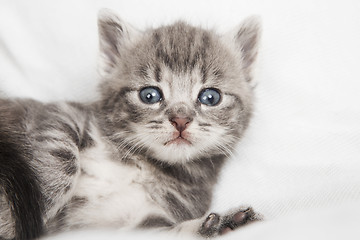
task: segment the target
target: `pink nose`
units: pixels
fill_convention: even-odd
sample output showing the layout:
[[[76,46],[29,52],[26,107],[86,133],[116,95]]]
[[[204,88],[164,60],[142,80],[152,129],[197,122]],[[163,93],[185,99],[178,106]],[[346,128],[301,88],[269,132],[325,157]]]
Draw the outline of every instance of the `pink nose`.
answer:
[[[182,117],[175,117],[170,119],[171,124],[180,132],[184,131],[189,123],[192,121],[190,118],[184,117],[186,118]]]

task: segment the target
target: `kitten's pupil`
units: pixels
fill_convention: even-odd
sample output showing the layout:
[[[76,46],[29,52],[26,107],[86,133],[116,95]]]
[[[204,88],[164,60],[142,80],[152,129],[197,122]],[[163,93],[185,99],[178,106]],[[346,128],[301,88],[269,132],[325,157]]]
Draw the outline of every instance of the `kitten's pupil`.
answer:
[[[214,101],[214,99],[212,95],[208,95],[208,96],[203,98],[206,98],[203,100],[207,100],[206,99],[212,104]]]
[[[148,100],[151,100],[152,97],[155,97],[155,93],[148,93],[146,97]]]

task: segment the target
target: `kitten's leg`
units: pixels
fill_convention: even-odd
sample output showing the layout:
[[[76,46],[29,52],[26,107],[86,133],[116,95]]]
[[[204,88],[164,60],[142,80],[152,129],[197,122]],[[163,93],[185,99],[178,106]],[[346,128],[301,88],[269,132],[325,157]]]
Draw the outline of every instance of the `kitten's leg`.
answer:
[[[45,231],[61,231],[62,227],[61,224],[62,218],[57,217],[63,209],[71,200],[73,196],[73,191],[81,172],[80,157],[82,151],[92,146],[93,140],[90,136],[90,120],[85,113],[69,105],[45,105],[40,113],[34,117],[34,121],[30,125],[28,135],[32,146],[33,154],[33,160],[31,163],[38,173],[39,183],[45,204],[44,222],[46,227]],[[51,224],[52,229],[49,228]]]

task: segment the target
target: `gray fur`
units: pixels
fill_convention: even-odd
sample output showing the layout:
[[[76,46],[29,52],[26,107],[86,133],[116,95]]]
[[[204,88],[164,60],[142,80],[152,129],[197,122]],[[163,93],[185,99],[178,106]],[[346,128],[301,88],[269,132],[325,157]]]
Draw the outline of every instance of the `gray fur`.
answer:
[[[211,203],[212,188],[216,182],[220,169],[247,127],[252,113],[251,67],[256,56],[259,36],[259,24],[253,19],[247,20],[229,37],[220,36],[213,32],[191,26],[183,22],[141,32],[126,24],[109,11],[102,11],[99,15],[100,51],[100,64],[103,80],[99,86],[102,96],[99,101],[86,105],[75,103],[58,103],[46,104],[29,100],[0,100],[1,117],[9,118],[16,114],[16,124],[24,127],[20,130],[31,149],[31,165],[36,171],[44,204],[43,222],[48,233],[81,227],[108,226],[120,227],[129,226],[144,228],[155,227],[175,227],[185,221],[203,217]],[[108,181],[106,173],[100,175],[91,164],[112,164],[117,170],[126,169],[137,176],[125,188],[132,186],[146,199],[146,204],[155,210],[148,209],[140,219],[130,223],[125,221],[121,211],[112,220],[97,220],[96,206],[103,206],[115,199],[114,194],[91,192],[88,188],[90,182]],[[169,120],[179,116],[188,118],[191,122],[186,131],[191,144],[167,146],[168,138],[176,131]],[[13,237],[13,222],[4,197],[0,192],[0,237],[5,238]],[[153,105],[143,104],[138,96],[140,89],[147,86],[154,86],[161,89],[165,99]],[[221,103],[214,107],[203,106],[196,98],[203,88],[216,88],[222,93]],[[10,126],[0,126],[0,131],[7,131]],[[108,187],[116,186],[112,179]],[[93,212],[92,217],[86,217],[89,212]],[[105,184],[100,190],[107,189]]]
[[[140,223],[138,227],[141,228],[145,228],[143,229],[150,228],[154,228],[167,227],[171,227],[174,223],[169,221],[168,219],[162,217],[154,216],[148,216],[144,221]]]

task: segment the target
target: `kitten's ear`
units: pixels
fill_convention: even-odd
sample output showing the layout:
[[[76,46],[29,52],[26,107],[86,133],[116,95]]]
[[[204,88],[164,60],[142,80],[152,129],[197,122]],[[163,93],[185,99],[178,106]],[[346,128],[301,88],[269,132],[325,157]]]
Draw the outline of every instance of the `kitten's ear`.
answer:
[[[99,69],[102,75],[110,73],[115,67],[121,59],[122,51],[130,42],[136,39],[140,32],[131,26],[120,19],[115,13],[108,9],[101,9],[98,14],[99,43],[100,47],[100,54]]]
[[[243,69],[247,71],[251,71],[251,67],[256,58],[258,50],[259,41],[261,36],[261,19],[257,16],[252,16],[245,19],[235,30],[230,33],[232,39],[235,44],[235,47],[240,55],[242,61],[242,65]]]

